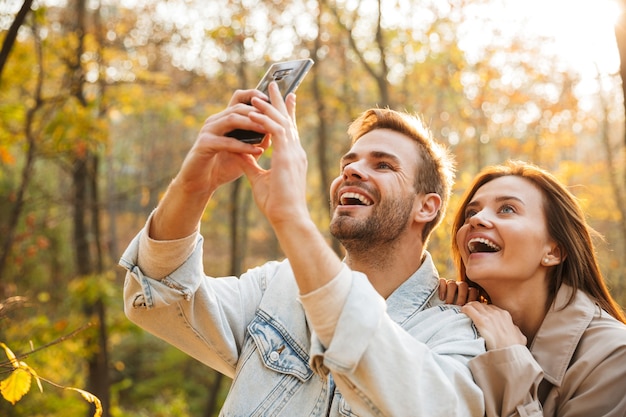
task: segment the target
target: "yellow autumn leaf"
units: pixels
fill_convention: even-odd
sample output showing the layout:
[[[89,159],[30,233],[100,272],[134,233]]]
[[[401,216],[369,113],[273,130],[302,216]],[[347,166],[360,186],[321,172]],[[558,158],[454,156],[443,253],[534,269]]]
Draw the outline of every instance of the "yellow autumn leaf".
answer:
[[[101,402],[98,397],[86,391],[77,388],[71,387],[66,387],[66,389],[72,390],[80,393],[82,397],[88,401],[89,402],[95,405],[96,411],[95,409],[94,417],[101,417],[103,412]]]
[[[14,370],[9,377],[2,381],[0,381],[0,392],[5,399],[14,405],[18,401],[30,390],[32,375],[28,370],[20,367]]]
[[[7,356],[11,363],[14,368],[20,368],[19,363],[15,355],[5,343],[0,342],[0,346],[4,349]]]

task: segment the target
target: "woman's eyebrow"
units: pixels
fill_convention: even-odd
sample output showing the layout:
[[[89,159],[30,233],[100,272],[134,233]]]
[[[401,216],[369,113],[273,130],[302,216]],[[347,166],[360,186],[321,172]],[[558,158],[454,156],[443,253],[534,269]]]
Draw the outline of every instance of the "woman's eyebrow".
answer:
[[[496,202],[500,202],[512,200],[516,201],[523,205],[525,205],[524,201],[518,197],[514,196],[502,195],[504,196],[498,196],[493,200]],[[475,206],[479,206],[480,204],[478,200],[471,200],[466,206],[466,208],[475,207]]]
[[[498,202],[506,201],[511,200],[517,201],[523,205],[525,205],[524,201],[520,198],[515,196],[511,196],[503,195],[504,196],[500,196],[496,197],[495,201]]]
[[[472,200],[466,204],[466,209],[468,208],[472,208],[480,205],[478,201],[476,200]]]

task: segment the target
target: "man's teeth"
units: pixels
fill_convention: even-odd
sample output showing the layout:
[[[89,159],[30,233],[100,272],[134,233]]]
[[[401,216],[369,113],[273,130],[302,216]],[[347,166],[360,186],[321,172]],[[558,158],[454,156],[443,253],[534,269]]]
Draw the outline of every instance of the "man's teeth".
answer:
[[[364,196],[360,194],[353,192],[347,192],[342,195],[340,201],[342,205],[357,205],[359,204],[368,206],[374,204],[371,200]]]
[[[470,253],[483,252],[496,252],[502,250],[499,246],[493,242],[485,238],[472,238],[468,243],[468,248]]]

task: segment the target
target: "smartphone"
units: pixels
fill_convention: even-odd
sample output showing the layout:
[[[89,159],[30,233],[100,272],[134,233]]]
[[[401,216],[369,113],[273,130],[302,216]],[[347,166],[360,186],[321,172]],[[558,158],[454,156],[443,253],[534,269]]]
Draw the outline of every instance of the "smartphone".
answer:
[[[314,63],[313,59],[302,59],[300,60],[294,60],[275,63],[270,66],[258,84],[256,89],[268,94],[268,87],[271,81],[276,81],[284,99],[290,93],[296,90],[307,73]],[[264,134],[250,130],[236,129],[226,134],[226,136],[232,137],[247,143],[256,144],[262,141]]]

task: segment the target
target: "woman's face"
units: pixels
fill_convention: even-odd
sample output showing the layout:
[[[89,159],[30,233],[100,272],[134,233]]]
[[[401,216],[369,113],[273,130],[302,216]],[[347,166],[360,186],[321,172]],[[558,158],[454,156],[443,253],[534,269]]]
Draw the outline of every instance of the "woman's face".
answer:
[[[480,187],[470,200],[465,209],[465,222],[456,234],[456,240],[466,271],[467,277],[480,285],[491,295],[499,289],[512,287],[524,283],[531,283],[535,285],[544,285],[548,265],[554,265],[553,250],[556,246],[548,234],[543,206],[543,197],[539,188],[530,181],[518,176],[505,176],[494,179]]]

